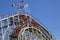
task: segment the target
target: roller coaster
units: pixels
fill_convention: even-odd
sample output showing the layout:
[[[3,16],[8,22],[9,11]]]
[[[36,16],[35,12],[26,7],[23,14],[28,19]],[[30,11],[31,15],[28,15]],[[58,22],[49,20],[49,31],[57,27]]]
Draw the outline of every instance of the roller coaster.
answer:
[[[52,33],[51,35],[50,32],[38,23],[32,18],[28,15],[24,14],[17,14],[12,16],[11,16],[0,20],[0,39],[3,40],[54,40],[53,35],[52,37]]]
[[[32,17],[24,12],[20,12],[22,13],[18,13],[7,17],[6,18],[0,19],[0,40],[54,40],[54,36],[52,35],[50,31],[47,30],[49,29],[45,28]],[[20,6],[21,9],[24,7]],[[14,6],[16,5],[11,5]]]

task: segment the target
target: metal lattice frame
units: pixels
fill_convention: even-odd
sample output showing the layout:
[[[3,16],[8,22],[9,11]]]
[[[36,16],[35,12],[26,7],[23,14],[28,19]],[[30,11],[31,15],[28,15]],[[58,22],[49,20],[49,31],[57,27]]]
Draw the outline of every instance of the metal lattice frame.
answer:
[[[35,34],[36,36],[39,36],[41,40],[54,40],[54,38],[53,35],[46,29],[42,26],[32,18],[29,15],[26,15],[26,14],[17,14],[17,15],[14,15],[0,20],[0,23],[1,21],[6,19],[8,20],[9,18],[13,18],[14,19],[14,17],[18,16],[17,20],[18,19],[18,23],[16,24],[14,29],[12,33],[12,35],[11,35],[12,37],[16,37],[16,40],[23,40],[23,39],[20,39],[22,34],[22,32],[25,32],[25,30],[27,30],[30,31],[30,29],[32,29],[32,32],[34,34],[34,32],[36,32],[36,34]],[[13,20],[13,24],[15,24],[15,21]],[[7,29],[11,26],[8,25]],[[39,32],[39,35],[36,35]],[[2,37],[3,40],[4,40],[3,36]],[[1,29],[2,29],[2,26],[1,26]],[[10,40],[11,38],[9,38]],[[25,38],[24,40],[26,40]],[[10,34],[9,37],[10,37]],[[29,29],[29,28],[31,28]],[[11,24],[10,24],[11,25]],[[7,30],[6,30],[7,31]],[[34,31],[35,30],[35,31]],[[4,34],[5,35],[5,34]],[[33,35],[34,36],[34,35]],[[40,36],[39,35],[40,35]],[[30,38],[31,39],[31,38]],[[29,39],[28,40],[29,40]]]
[[[32,27],[24,27],[26,28],[22,28],[20,32],[19,31],[18,40],[31,40],[33,36],[34,37],[36,38],[37,37],[39,37],[36,39],[41,40],[42,40],[42,38],[41,31],[36,28]],[[31,34],[32,35],[28,34],[25,34],[23,35],[24,32],[30,32]],[[25,36],[24,38],[22,37]],[[35,37],[35,36],[36,36],[36,37]]]

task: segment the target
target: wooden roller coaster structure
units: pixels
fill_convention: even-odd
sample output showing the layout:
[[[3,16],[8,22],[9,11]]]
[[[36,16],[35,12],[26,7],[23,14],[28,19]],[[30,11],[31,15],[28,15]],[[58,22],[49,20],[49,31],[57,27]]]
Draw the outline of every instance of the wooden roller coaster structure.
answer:
[[[25,5],[24,6],[23,1],[19,2],[21,3],[19,7],[18,8],[19,12],[18,13],[11,16],[5,17],[7,18],[0,19],[0,40],[54,40],[54,37],[48,29],[43,26],[41,26],[43,25],[39,23],[33,18],[29,15],[26,13],[29,13],[25,11],[27,10],[23,11],[21,10],[25,10],[23,9],[29,5]],[[13,8],[15,5],[16,4],[12,4]]]

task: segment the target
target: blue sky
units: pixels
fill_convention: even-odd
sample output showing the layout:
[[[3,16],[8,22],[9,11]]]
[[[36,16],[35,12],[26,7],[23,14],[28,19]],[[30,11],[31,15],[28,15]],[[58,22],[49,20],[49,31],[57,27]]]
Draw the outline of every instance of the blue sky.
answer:
[[[48,28],[52,33],[53,35],[54,33],[54,35],[56,39],[56,40],[60,40],[60,30],[59,32],[60,28],[60,0],[25,0],[29,5],[30,13],[28,14],[30,14],[38,20]],[[11,4],[14,3],[16,3],[20,0],[0,0],[0,16],[2,16],[2,17],[6,15],[7,14],[8,15],[12,14],[10,13],[13,12],[17,10],[17,6],[13,8],[12,6],[11,8]]]

